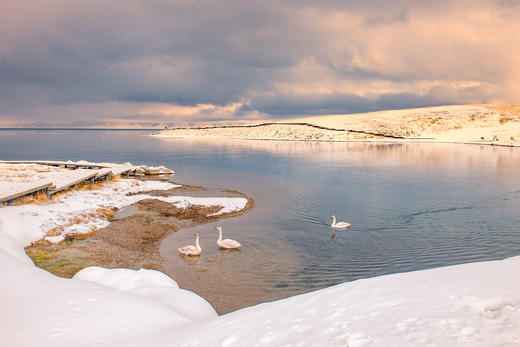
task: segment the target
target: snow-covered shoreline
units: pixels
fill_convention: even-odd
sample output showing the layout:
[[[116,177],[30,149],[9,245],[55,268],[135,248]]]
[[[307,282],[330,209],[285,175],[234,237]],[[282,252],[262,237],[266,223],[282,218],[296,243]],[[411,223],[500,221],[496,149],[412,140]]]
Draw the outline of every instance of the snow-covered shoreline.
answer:
[[[520,341],[520,256],[500,261],[481,262],[378,277],[350,282],[282,300],[246,308],[218,317],[211,306],[196,294],[180,289],[174,281],[160,272],[149,270],[106,269],[94,267],[83,269],[72,279],[59,278],[34,266],[19,243],[1,229],[0,234],[0,261],[3,277],[0,293],[2,308],[0,316],[0,334],[4,345],[31,346],[80,346],[124,344],[134,346],[154,345],[233,346],[415,346],[419,345],[442,346],[517,346]]]
[[[214,124],[202,124],[196,127],[164,130],[152,136],[160,138],[216,138],[297,141],[352,142],[360,141],[367,142],[385,142],[402,143],[415,142],[438,143],[463,143],[520,147],[520,114],[517,105],[488,105],[452,105],[399,110],[390,110],[357,114],[318,116],[288,119],[282,121],[276,120],[223,122]]]
[[[141,346],[183,345],[188,346],[413,346],[421,345],[440,346],[520,346],[520,256],[503,260],[466,264],[413,272],[389,275],[349,282],[314,292],[242,309],[219,317],[209,303],[195,293],[181,289],[175,281],[161,272],[150,270],[108,269],[93,267],[83,269],[71,279],[60,278],[35,266],[24,251],[24,246],[45,236],[47,231],[61,225],[65,232],[85,232],[90,227],[102,228],[106,220],[90,213],[100,207],[121,207],[146,198],[160,199],[182,207],[192,204],[224,206],[217,214],[243,209],[248,201],[243,198],[196,198],[184,196],[158,197],[140,193],[156,189],[169,189],[176,186],[168,182],[125,180],[106,183],[101,190],[71,192],[56,198],[49,204],[0,207],[0,267],[3,277],[0,287],[1,306],[0,321],[1,344],[8,346],[112,346],[118,344]],[[69,225],[68,220],[79,213],[87,215],[84,222]]]
[[[147,194],[132,194],[146,191],[171,189],[180,186],[167,182],[150,180],[144,181],[133,179],[125,179],[114,182],[106,182],[102,189],[94,190],[74,191],[55,198],[50,203],[40,204],[29,204],[0,208],[0,224],[5,231],[18,241],[25,247],[38,240],[44,238],[51,242],[61,242],[67,234],[86,234],[109,225],[109,221],[97,212],[101,208],[114,208],[118,209],[145,199],[156,199],[170,203],[179,208],[185,208],[191,205],[216,206],[223,206],[220,210],[209,216],[215,216],[245,209],[248,200],[244,198],[224,198],[212,197],[202,198],[183,196],[155,196]],[[60,230],[57,234],[48,234],[52,230]]]

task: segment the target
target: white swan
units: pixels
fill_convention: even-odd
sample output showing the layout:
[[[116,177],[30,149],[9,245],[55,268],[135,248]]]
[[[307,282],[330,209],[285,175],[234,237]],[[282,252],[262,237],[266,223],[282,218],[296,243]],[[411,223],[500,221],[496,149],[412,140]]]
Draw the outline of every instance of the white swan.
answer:
[[[330,216],[333,220],[331,227],[334,229],[345,229],[349,228],[351,224],[346,222],[336,222],[336,217],[334,214]]]
[[[229,249],[234,249],[242,246],[241,245],[241,244],[234,240],[230,239],[226,239],[222,240],[222,227],[216,227],[216,228],[219,232],[219,237],[216,244],[222,248]]]
[[[201,248],[199,244],[199,232],[195,233],[196,239],[196,246],[189,245],[178,249],[179,251],[180,252],[187,256],[194,255],[192,256],[200,255],[202,249]]]

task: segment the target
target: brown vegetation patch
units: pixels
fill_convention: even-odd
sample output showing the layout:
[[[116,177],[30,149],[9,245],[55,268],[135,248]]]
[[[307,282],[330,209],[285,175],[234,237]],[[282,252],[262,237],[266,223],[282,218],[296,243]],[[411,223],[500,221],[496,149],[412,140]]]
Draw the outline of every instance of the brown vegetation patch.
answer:
[[[157,252],[161,240],[169,233],[176,231],[177,229],[170,225],[156,222],[152,217],[143,215],[135,215],[116,221],[115,221],[92,236],[94,240],[101,240],[109,244],[117,246],[130,251],[137,251],[149,254]]]
[[[112,218],[114,214],[114,210],[110,208],[98,208],[96,211],[98,216],[105,219],[108,219]]]
[[[46,192],[44,191],[39,191],[35,193],[32,193],[34,194],[24,196],[14,199],[13,204],[14,206],[18,206],[26,204],[40,204],[40,203],[48,201],[49,199]]]
[[[107,227],[88,234],[67,234],[64,242],[56,243],[51,243],[45,240],[38,241],[26,249],[26,253],[30,256],[36,265],[59,276],[66,277],[71,277],[78,271],[85,267],[97,265],[107,267],[122,267],[134,269],[144,268],[162,270],[160,265],[159,246],[163,238],[168,234],[177,230],[177,226],[156,222],[152,217],[143,215],[136,215],[120,220],[114,221]]]
[[[166,190],[152,190],[133,193],[128,193],[128,196],[145,194],[155,196],[171,196],[173,192],[174,193],[178,194],[182,194],[185,192],[203,191],[207,191],[207,188],[202,186],[188,185],[181,185],[177,187],[176,187]],[[179,185],[179,183],[171,182],[173,184]]]
[[[206,223],[218,219],[218,216],[207,217],[211,214],[215,213],[221,210],[224,206],[213,206],[191,205],[186,208],[178,208],[171,204],[160,200],[152,199],[145,199],[136,203],[135,205],[139,210],[144,211],[152,212],[164,217],[173,217],[180,220],[188,219],[196,223]]]
[[[488,105],[483,105],[486,107],[493,110],[497,111],[501,113],[509,114],[517,116],[517,119],[520,115],[520,104],[510,104],[504,103],[506,104]]]
[[[511,115],[502,115],[499,120],[500,125],[501,124],[504,124],[511,121],[517,120],[517,117],[515,117]]]
[[[63,233],[64,227],[62,226],[58,226],[53,228],[48,231],[47,230],[46,236],[50,236],[49,237],[61,235],[62,231]]]
[[[206,215],[220,211],[221,206],[208,206],[191,205],[186,208],[178,208],[169,203],[154,199],[148,199],[142,200],[135,204],[138,213],[125,218],[113,220],[108,226],[99,230],[94,229],[92,233],[80,234],[66,234],[64,242],[56,243],[51,243],[45,240],[41,240],[26,248],[26,252],[36,265],[56,275],[64,277],[71,277],[78,271],[88,266],[119,267],[134,269],[146,268],[164,271],[161,265],[162,260],[159,253],[159,248],[162,241],[167,235],[182,228],[214,221],[219,219],[236,216],[243,214],[253,207],[254,201],[242,193],[230,190],[226,192],[228,196],[248,198],[248,204],[243,210],[210,217]],[[99,208],[95,213],[77,215],[74,220],[80,223],[92,216],[100,215],[110,220],[115,210],[106,208]],[[55,236],[61,234],[63,227],[57,227],[48,232],[48,236]]]

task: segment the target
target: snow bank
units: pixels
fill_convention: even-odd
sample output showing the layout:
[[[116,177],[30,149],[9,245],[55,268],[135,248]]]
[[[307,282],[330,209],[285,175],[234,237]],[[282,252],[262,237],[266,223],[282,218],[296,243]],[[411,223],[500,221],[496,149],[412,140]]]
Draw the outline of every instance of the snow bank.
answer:
[[[0,261],[3,280],[0,285],[0,302],[2,309],[0,315],[0,326],[1,346],[88,346],[95,345],[112,346],[121,341],[130,341],[145,336],[153,336],[171,329],[176,329],[203,320],[216,317],[215,311],[203,298],[179,288],[173,280],[157,282],[157,277],[165,276],[149,269],[140,271],[112,269],[86,269],[84,274],[78,276],[88,279],[96,272],[103,272],[105,279],[99,278],[95,281],[59,278],[30,264],[20,261],[9,254],[18,252],[5,244],[1,239],[0,252]]]
[[[100,267],[89,267],[78,272],[73,278],[97,283],[139,296],[155,300],[169,307],[180,315],[193,321],[199,321],[215,317],[217,315],[213,308],[204,300],[199,296],[190,291],[181,289],[175,281],[165,274],[158,271],[148,270],[142,269],[137,271],[128,269],[107,269]]]
[[[167,345],[169,341],[176,341],[176,345],[216,346],[425,346],[520,346],[520,256],[500,261],[482,262],[378,277],[346,283],[307,294],[297,296],[236,311],[182,330],[172,331],[151,340],[156,345]]]
[[[351,346],[519,346],[520,340],[520,256],[499,261],[468,264],[415,272],[391,275],[356,281],[274,302],[243,309],[218,317],[209,304],[195,294],[179,289],[175,281],[156,271],[148,270],[106,269],[95,267],[83,269],[72,279],[58,278],[19,258],[23,249],[13,240],[0,233],[0,263],[3,279],[0,285],[0,333],[2,345],[11,346],[111,346],[119,344],[130,346]]]

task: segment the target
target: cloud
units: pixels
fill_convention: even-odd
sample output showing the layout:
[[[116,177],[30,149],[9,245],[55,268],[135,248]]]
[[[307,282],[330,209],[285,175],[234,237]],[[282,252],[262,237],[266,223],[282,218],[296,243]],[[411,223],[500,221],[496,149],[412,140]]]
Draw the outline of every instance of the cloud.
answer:
[[[304,2],[174,1],[77,1],[47,0],[36,2],[23,1],[7,2],[0,13],[0,125],[55,124],[125,124],[174,123],[224,119],[280,118],[295,115],[344,113],[445,104],[499,101],[517,101],[520,95],[520,45],[516,37],[520,29],[520,2],[515,0],[477,1],[385,1],[381,0]]]

